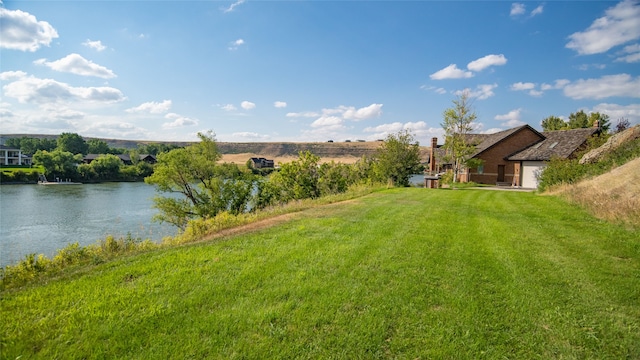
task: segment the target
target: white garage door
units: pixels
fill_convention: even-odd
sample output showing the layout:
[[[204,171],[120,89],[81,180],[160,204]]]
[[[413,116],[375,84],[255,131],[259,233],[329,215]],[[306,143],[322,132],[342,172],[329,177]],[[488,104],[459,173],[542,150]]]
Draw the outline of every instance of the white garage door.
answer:
[[[527,162],[523,162],[522,169],[522,188],[537,188],[538,184],[537,176],[539,175],[546,166],[546,163],[542,161],[531,161]]]

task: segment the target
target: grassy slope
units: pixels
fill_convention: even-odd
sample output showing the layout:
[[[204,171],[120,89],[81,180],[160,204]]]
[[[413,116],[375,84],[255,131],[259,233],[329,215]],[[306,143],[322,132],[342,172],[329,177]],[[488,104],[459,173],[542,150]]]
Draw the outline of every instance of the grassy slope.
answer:
[[[552,195],[558,195],[572,202],[583,206],[596,216],[606,220],[640,226],[640,156],[604,174],[584,180],[576,184],[565,184],[558,186],[547,192]]]
[[[530,193],[465,190],[394,189],[345,203],[315,208],[283,225],[219,242],[163,250],[115,261],[63,279],[1,294],[0,331],[2,358],[55,358],[98,358],[107,357],[140,358],[365,358],[384,357],[417,358],[640,358],[640,233],[593,219],[585,212],[552,197],[541,197]]]

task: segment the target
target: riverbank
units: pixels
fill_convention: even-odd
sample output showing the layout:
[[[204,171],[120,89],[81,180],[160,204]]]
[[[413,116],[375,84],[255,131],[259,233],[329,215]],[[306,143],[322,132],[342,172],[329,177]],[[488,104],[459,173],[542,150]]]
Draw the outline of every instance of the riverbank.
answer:
[[[640,358],[640,306],[634,290],[640,288],[640,280],[635,276],[640,263],[639,232],[601,221],[555,197],[542,197],[531,193],[470,190],[450,191],[408,188],[387,190],[345,202],[309,208],[284,221],[210,242],[163,248],[80,269],[23,288],[3,291],[0,328],[4,357],[85,357],[168,358],[175,357],[218,358],[375,357],[421,358],[534,358],[538,356],[576,358]]]

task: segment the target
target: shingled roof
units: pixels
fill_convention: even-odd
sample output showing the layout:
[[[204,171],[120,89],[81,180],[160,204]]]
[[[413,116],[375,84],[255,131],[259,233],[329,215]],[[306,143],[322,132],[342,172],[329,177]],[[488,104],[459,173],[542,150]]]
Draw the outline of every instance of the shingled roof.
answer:
[[[476,152],[472,156],[472,158],[477,156],[505,139],[524,129],[528,128],[532,131],[537,134],[544,140],[544,136],[537,131],[528,125],[524,125],[519,127],[518,127],[487,135],[484,137],[483,141],[476,146]]]
[[[552,157],[569,158],[586,142],[588,138],[598,132],[599,128],[581,128],[579,129],[563,130],[543,132],[544,140],[533,145],[506,158],[512,161],[549,161]]]

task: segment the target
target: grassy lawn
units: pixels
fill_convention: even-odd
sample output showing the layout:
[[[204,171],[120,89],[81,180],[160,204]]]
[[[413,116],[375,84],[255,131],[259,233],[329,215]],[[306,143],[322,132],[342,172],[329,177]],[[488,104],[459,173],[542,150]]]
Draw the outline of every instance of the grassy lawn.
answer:
[[[527,193],[475,190],[433,190],[409,188],[383,191],[352,201],[310,209],[277,226],[213,243],[203,243],[155,251],[110,262],[21,289],[0,292],[0,358],[125,358],[129,359],[204,358],[386,358],[421,359],[640,358],[640,230],[611,225],[598,220],[556,198]]]
[[[31,173],[35,172],[44,173],[44,168],[41,166],[24,167],[20,166],[21,167],[15,166],[0,166],[0,171],[3,172],[8,173],[12,173],[20,171],[26,173]]]

